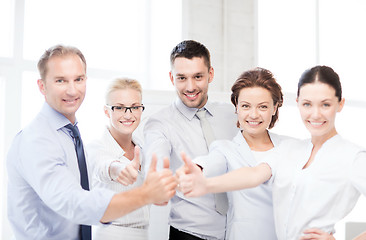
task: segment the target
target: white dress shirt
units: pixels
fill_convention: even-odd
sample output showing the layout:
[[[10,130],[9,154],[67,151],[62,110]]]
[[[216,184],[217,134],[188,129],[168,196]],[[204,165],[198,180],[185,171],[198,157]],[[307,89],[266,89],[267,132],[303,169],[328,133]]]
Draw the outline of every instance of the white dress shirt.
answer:
[[[303,231],[309,228],[318,228],[329,233],[334,233],[334,225],[352,210],[361,194],[366,194],[366,151],[363,149],[344,139],[340,135],[336,135],[324,143],[315,156],[314,160],[308,168],[303,169],[311,154],[313,146],[310,140],[294,141],[296,140],[284,141],[278,149],[280,161],[268,162],[272,169],[274,215],[275,219],[277,236],[279,240],[288,240],[299,239]]]
[[[129,190],[141,186],[144,180],[144,172],[139,172],[136,182],[130,185],[126,186],[112,180],[109,174],[109,168],[112,162],[118,162],[122,168],[125,167],[132,162],[124,156],[125,152],[116,141],[110,133],[108,129],[106,128],[101,138],[93,141],[87,145],[87,150],[90,163],[94,165],[94,169],[92,179],[92,188],[107,188],[117,193]],[[114,228],[113,232],[118,232],[118,228],[123,235],[130,228],[135,228],[130,231],[139,235],[146,235],[147,240],[147,230],[149,222],[149,206],[144,206],[122,217],[111,222],[111,225],[119,226],[120,228],[107,226],[103,227],[95,226],[93,230],[93,239],[97,236],[101,235],[103,231],[103,235],[105,240],[109,230],[110,229]],[[141,148],[143,141],[134,137],[133,138],[133,142]],[[143,165],[143,157],[141,153],[141,165]],[[131,237],[128,239],[136,239]]]
[[[271,240],[276,240],[272,200],[272,184],[261,184],[259,187],[237,191],[228,192],[229,206],[227,225],[226,239],[231,240],[241,240],[245,239],[252,240],[260,239]],[[214,176],[221,175],[242,167],[252,167],[257,165],[265,159],[271,158],[273,149],[263,152],[255,152],[251,150],[240,130],[232,141],[226,140],[219,140],[211,143],[209,155],[194,159],[194,161],[203,167],[203,171],[206,176]],[[289,138],[287,137],[268,132],[274,147],[276,147],[284,140]]]
[[[80,184],[80,176],[74,144],[69,132],[64,126],[70,123],[68,119],[45,103],[41,111],[31,123],[16,135],[8,154],[7,160],[8,178],[8,217],[17,240],[42,239],[78,239],[79,224],[91,225],[99,223],[111,199],[115,193],[107,189],[83,190]],[[89,168],[88,159],[86,160]]]
[[[149,167],[152,153],[156,153],[159,158],[161,164],[162,157],[169,157],[171,169],[174,171],[183,164],[180,154],[183,150],[189,157],[194,158],[203,155],[207,155],[208,151],[199,120],[195,115],[198,109],[186,107],[178,97],[177,100],[170,106],[152,115],[146,123],[144,130],[145,139],[146,161],[147,163],[145,169]],[[214,194],[210,194],[197,198],[185,198],[182,193],[178,192],[171,200],[171,209],[170,213],[169,224],[177,229],[205,239],[223,239],[225,235],[226,216],[220,215],[215,209]],[[216,139],[232,139],[235,135],[237,131],[236,124],[237,119],[234,107],[229,104],[208,101],[205,107],[208,112],[207,116],[215,135]]]

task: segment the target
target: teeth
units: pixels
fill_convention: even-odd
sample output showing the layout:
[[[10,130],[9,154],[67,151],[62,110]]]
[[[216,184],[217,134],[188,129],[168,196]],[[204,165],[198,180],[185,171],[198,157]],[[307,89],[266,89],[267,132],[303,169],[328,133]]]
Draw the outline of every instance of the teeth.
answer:
[[[319,126],[323,124],[323,122],[310,122],[311,125]]]
[[[257,125],[261,122],[248,121],[249,124],[253,125]]]
[[[187,96],[192,98],[196,96],[198,94],[186,94]]]

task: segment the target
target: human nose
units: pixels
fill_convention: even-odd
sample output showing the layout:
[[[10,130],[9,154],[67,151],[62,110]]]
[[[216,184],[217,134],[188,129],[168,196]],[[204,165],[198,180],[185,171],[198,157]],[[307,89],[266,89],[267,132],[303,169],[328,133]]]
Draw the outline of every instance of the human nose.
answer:
[[[250,115],[249,115],[252,119],[253,117],[253,119],[258,117],[258,113],[257,108],[252,108],[250,111]]]
[[[312,117],[315,119],[319,118],[321,114],[320,109],[319,107],[315,107],[313,108]]]
[[[132,114],[133,116],[132,109],[130,108],[126,108],[123,116],[125,116],[123,117],[128,119],[131,118]]]
[[[74,83],[74,81],[73,83],[72,81],[68,83],[67,87],[66,91],[67,89],[67,94],[70,95],[74,95],[76,92],[76,87]]]
[[[190,78],[189,78],[187,82],[187,91],[190,92],[194,92],[196,89],[196,81],[194,79]]]

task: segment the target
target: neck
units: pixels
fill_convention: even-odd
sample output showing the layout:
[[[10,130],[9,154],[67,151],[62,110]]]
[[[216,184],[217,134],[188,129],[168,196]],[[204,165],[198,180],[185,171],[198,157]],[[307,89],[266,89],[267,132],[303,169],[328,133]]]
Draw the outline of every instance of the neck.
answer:
[[[335,128],[333,130],[328,133],[321,136],[312,136],[311,141],[314,147],[318,147],[318,148],[322,146],[325,142],[334,136],[337,135],[337,132]]]
[[[244,131],[242,131],[242,134],[251,150],[258,151],[267,151],[273,148],[274,146],[269,136],[269,134],[267,130],[262,133],[253,135],[254,134],[250,134]]]
[[[132,133],[130,134],[122,134],[115,130],[115,129],[111,127],[109,128],[108,129],[112,136],[123,150],[126,152],[132,147],[132,149],[134,145],[132,141]]]

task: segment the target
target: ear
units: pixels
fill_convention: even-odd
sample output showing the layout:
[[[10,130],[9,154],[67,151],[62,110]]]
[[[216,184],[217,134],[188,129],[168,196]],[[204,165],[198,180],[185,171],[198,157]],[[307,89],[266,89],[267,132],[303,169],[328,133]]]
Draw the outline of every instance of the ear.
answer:
[[[209,71],[209,81],[207,82],[211,83],[213,81],[214,75],[214,70],[212,66]]]
[[[37,81],[38,87],[41,93],[45,96],[46,94],[45,87],[46,89],[45,84],[45,80],[39,79]]]
[[[109,109],[108,107],[104,106],[104,112],[107,117],[110,118],[110,114]]]
[[[173,86],[175,85],[174,82],[174,78],[171,70],[169,73],[169,75],[170,79]]]
[[[337,112],[341,112],[344,106],[345,102],[345,98],[342,98],[340,102],[339,103],[339,107],[337,111]]]

